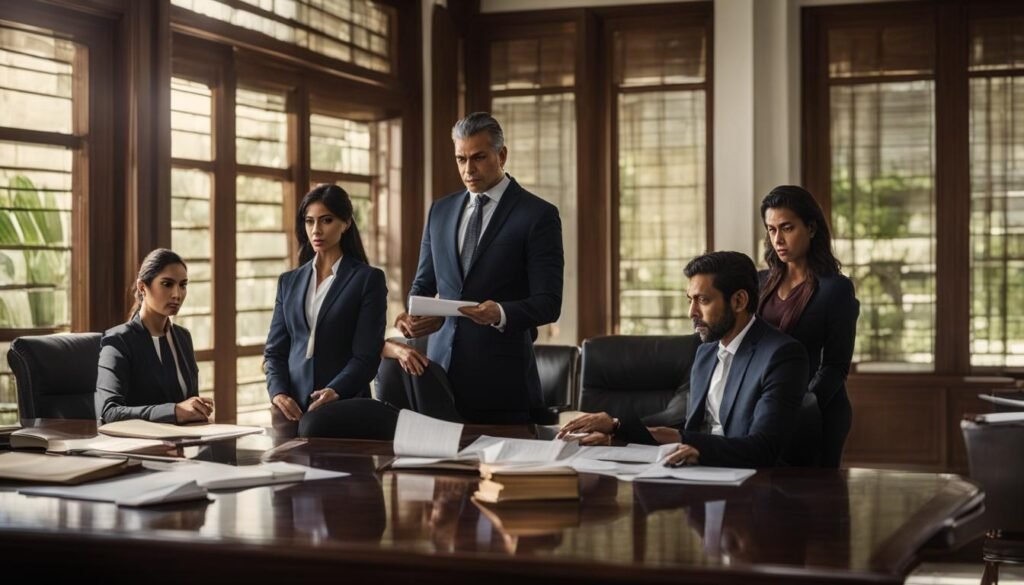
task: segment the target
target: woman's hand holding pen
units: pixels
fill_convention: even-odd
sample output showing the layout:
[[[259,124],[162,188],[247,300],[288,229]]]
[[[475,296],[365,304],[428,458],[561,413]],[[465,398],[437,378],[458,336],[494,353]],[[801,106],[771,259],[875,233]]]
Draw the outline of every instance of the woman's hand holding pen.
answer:
[[[213,410],[214,401],[208,398],[195,396],[175,404],[175,419],[178,424],[193,422],[208,422]]]

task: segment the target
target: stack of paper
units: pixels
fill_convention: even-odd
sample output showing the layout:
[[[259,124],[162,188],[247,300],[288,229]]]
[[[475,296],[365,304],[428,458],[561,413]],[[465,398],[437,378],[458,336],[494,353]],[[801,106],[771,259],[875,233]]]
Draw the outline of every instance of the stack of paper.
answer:
[[[93,451],[108,453],[128,453],[151,448],[164,446],[165,442],[153,439],[121,438],[96,435],[92,437],[80,438],[73,438],[63,433],[50,431],[44,428],[26,428],[12,433],[10,443],[12,448],[43,449],[53,453],[67,453]]]
[[[436,419],[407,410],[402,410],[399,416],[394,443],[394,451],[398,457],[390,464],[393,469],[451,469],[476,471],[480,463],[554,463],[568,458],[580,448],[577,443],[558,440],[548,441],[481,436],[470,445],[460,451],[458,447],[464,425]]]
[[[409,296],[409,315],[414,316],[427,316],[460,317],[465,316],[457,310],[462,307],[470,307],[477,306],[478,303],[470,301],[449,300],[431,297],[415,296]]]
[[[35,487],[20,489],[21,494],[115,503],[116,505],[133,507],[193,500],[207,500],[207,489],[197,485],[195,481],[166,472],[147,472],[110,480],[69,487]]]

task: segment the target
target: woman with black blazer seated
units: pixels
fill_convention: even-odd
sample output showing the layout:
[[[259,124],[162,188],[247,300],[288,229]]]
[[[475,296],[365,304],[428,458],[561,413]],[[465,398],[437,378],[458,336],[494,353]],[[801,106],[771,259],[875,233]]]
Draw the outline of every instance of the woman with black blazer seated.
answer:
[[[852,282],[840,273],[841,265],[832,252],[830,231],[821,208],[809,192],[799,186],[778,186],[762,199],[761,214],[766,229],[765,258],[770,270],[760,272],[760,289],[759,316],[805,345],[809,360],[809,390],[815,394],[822,416],[822,442],[819,459],[821,466],[839,468],[843,447],[852,423],[852,409],[845,386],[853,354],[859,308]]]
[[[177,253],[166,249],[156,249],[144,258],[137,279],[130,292],[134,302],[128,322],[106,331],[101,340],[97,379],[96,402],[98,417],[105,423],[128,419],[140,419],[168,423],[207,422],[213,410],[213,400],[198,397],[198,370],[189,331],[172,323],[171,317],[178,313],[186,298],[188,280],[187,265]]]
[[[274,310],[264,354],[264,366],[271,403],[290,421],[300,421],[300,434],[343,436],[345,428],[330,432],[332,425],[344,425],[351,421],[349,399],[370,397],[370,382],[376,375],[384,342],[387,290],[383,271],[370,266],[354,220],[352,203],[347,192],[335,185],[320,185],[308,193],[301,202],[296,219],[296,237],[298,242],[300,267],[280,276]]]

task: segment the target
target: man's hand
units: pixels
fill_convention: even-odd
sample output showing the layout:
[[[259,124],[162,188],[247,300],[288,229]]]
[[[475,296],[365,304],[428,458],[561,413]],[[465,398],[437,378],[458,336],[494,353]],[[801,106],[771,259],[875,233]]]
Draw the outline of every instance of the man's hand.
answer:
[[[611,445],[612,435],[599,432],[592,432],[578,439],[579,444],[585,446],[601,445],[606,446]]]
[[[459,311],[475,323],[481,325],[497,325],[501,319],[501,310],[496,302],[488,300],[473,307],[460,307]]]
[[[312,392],[310,396],[311,402],[307,411],[307,412],[311,412],[326,404],[339,400],[339,396],[334,389],[328,387]]]
[[[213,411],[213,400],[201,397],[192,397],[176,404],[174,409],[176,422],[179,424],[191,422],[209,422],[209,417]]]
[[[273,405],[277,407],[288,421],[297,421],[301,418],[302,414],[301,410],[295,401],[289,396],[283,393],[275,395],[272,401]]]
[[[414,317],[403,311],[396,319],[395,325],[402,333],[407,338],[417,338],[432,334],[441,328],[444,322],[444,317]]]
[[[668,444],[681,442],[681,435],[678,429],[668,427],[660,426],[658,427],[648,427],[648,430],[658,444]]]
[[[565,424],[559,431],[557,438],[561,438],[570,433],[599,433],[607,435],[611,435],[614,430],[615,425],[612,417],[606,413],[602,412],[600,413],[591,413],[580,416]],[[580,440],[581,444],[588,444]]]
[[[674,467],[684,465],[695,465],[699,463],[700,452],[695,447],[684,444],[679,447],[672,453],[665,458],[664,465]]]

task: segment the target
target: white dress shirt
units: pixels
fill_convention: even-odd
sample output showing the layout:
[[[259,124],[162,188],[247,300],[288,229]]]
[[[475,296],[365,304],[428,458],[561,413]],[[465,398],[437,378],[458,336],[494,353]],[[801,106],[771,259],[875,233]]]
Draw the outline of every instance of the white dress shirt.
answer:
[[[726,347],[719,342],[718,353],[718,360],[712,376],[710,385],[706,400],[705,424],[712,435],[724,435],[724,431],[720,417],[720,409],[733,358],[738,350],[745,336],[757,317],[752,315],[750,321],[733,339]]]
[[[187,387],[181,371],[179,362],[177,358],[177,351],[171,331],[172,324],[169,318],[165,335],[172,353],[170,357],[175,365],[179,386],[182,392],[183,397],[187,397]],[[161,363],[163,363],[164,357],[161,351],[160,340],[161,336],[151,336],[153,342],[155,347],[156,353]]]
[[[310,330],[309,339],[307,344],[306,359],[313,358],[317,318],[324,300],[336,276],[342,258],[338,259],[331,267],[331,273],[318,284],[317,262],[318,254],[313,258],[310,280],[307,290],[305,301],[305,309],[307,322]]]
[[[510,179],[507,174],[494,187],[482,193],[487,195],[489,199],[482,210],[482,224],[480,238],[482,239],[490,221],[504,193],[510,184]],[[464,246],[464,242],[470,219],[475,210],[478,193],[470,192],[463,208],[458,230],[458,251],[461,255]],[[503,332],[506,325],[506,315],[499,302],[500,319],[499,323],[492,326]]]

